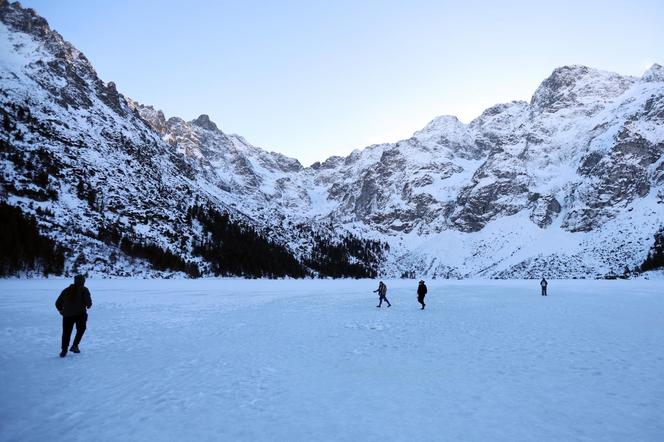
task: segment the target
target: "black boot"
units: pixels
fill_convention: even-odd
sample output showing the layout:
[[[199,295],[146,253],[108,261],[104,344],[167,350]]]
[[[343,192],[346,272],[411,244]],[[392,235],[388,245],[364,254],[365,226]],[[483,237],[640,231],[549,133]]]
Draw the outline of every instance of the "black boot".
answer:
[[[67,352],[66,350],[62,350],[59,355],[62,359],[63,358],[66,356]]]
[[[70,350],[71,351],[74,353],[80,353],[80,351],[77,345],[75,345],[71,347]]]

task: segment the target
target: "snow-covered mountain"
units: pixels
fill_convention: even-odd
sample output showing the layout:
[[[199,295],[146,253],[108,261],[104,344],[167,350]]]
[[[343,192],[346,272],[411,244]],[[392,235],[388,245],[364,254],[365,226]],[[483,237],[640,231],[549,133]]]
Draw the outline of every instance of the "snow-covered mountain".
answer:
[[[342,244],[349,238],[369,240],[346,258],[349,264],[361,265],[368,259],[385,275],[524,277],[539,275],[578,277],[603,275],[642,263],[653,242],[653,235],[664,223],[664,68],[656,64],[638,79],[576,65],[558,68],[538,87],[529,103],[517,101],[493,106],[467,125],[452,116],[438,117],[407,140],[371,146],[305,168],[294,159],[250,145],[243,137],[224,133],[204,114],[189,123],[122,96],[113,83],[100,81],[89,61],[32,10],[0,1],[0,95],[3,116],[2,199],[36,216],[43,231],[66,246],[69,265],[111,274],[153,272],[146,261],[126,257],[113,241],[105,241],[100,232],[120,231],[128,237],[155,244],[199,266],[204,273],[211,269],[194,248],[211,235],[189,216],[191,205],[208,205],[284,247],[299,261],[311,263],[321,243]]]

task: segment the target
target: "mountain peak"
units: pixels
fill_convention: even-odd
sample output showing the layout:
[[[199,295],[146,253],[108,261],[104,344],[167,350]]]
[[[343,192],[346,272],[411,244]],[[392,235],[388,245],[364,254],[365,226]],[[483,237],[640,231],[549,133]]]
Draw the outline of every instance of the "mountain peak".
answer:
[[[200,127],[207,130],[214,131],[219,131],[219,130],[216,124],[211,120],[207,114],[201,114],[199,117],[194,120],[191,121],[191,123]]]
[[[466,125],[460,121],[456,116],[448,115],[441,115],[432,120],[422,129],[414,133],[413,136],[421,140],[439,137],[441,133],[450,133],[462,131],[465,129]]]
[[[452,126],[463,125],[456,116],[452,115],[442,115],[436,117],[427,124],[424,129],[442,126]]]
[[[627,76],[622,76],[615,73],[587,67],[582,65],[568,65],[554,69],[551,75],[542,82],[531,98],[531,105],[537,110],[549,112],[556,112],[561,109],[586,105],[590,101],[600,102],[620,95],[635,82],[638,78]]]
[[[642,80],[648,82],[664,82],[664,67],[657,63],[655,63],[642,75]]]
[[[13,30],[36,36],[42,37],[51,32],[48,22],[42,17],[38,15],[34,9],[30,8],[25,8],[18,2],[12,2],[5,0],[0,0],[0,21],[6,24]]]
[[[567,92],[572,89],[579,79],[589,74],[591,70],[588,67],[579,65],[569,65],[556,68],[539,86],[531,98],[531,105],[540,108],[549,108]]]

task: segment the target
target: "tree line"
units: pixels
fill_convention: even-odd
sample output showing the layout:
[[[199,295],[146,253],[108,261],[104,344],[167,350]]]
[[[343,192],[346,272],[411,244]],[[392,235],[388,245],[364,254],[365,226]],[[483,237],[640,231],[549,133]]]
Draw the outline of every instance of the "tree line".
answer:
[[[362,239],[350,234],[335,242],[330,239],[319,236],[314,236],[314,243],[311,256],[306,261],[307,265],[318,272],[320,276],[336,278],[348,277],[357,278],[375,278],[378,274],[379,266],[383,257],[383,250],[388,246],[378,241]]]
[[[116,226],[100,227],[98,233],[98,239],[108,245],[114,246],[121,250],[125,255],[147,261],[155,270],[164,271],[182,272],[193,278],[200,277],[200,271],[198,265],[194,262],[183,259],[180,255],[174,253],[167,249],[153,243],[132,238],[127,235],[123,235]]]
[[[241,224],[213,207],[195,204],[187,209],[185,222],[190,225],[197,221],[203,231],[203,236],[191,240],[190,253],[203,259],[201,263],[187,259],[182,254],[131,234],[123,233],[118,225],[101,226],[95,238],[127,256],[147,261],[154,270],[180,272],[195,278],[202,275],[280,278],[285,277],[299,278],[316,276],[338,278],[346,277],[359,278],[372,278],[378,275],[378,271],[386,245],[377,241],[365,240],[349,234],[337,241],[311,233],[312,246],[311,253],[301,259],[296,258],[288,248],[250,226]],[[2,202],[0,208],[0,276],[8,276],[30,271],[60,275],[64,270],[66,249],[60,246],[53,240],[41,234],[35,216],[24,213],[21,209]],[[77,271],[78,266],[88,263],[82,251],[75,260],[72,270]],[[180,244],[185,250],[187,246],[186,241]]]
[[[53,240],[41,234],[34,216],[24,213],[21,208],[9,205],[5,202],[0,202],[0,276],[11,276],[18,275],[23,272],[38,272],[45,276],[52,274],[59,275],[63,274],[65,257],[64,250]]]
[[[228,214],[220,212],[213,207],[196,204],[188,208],[187,217],[187,222],[191,224],[195,220],[200,224],[206,234],[204,238],[193,243],[192,252],[196,255],[200,256],[208,262],[210,272],[216,276],[268,277],[270,278],[287,277],[301,278],[307,276],[308,272],[300,262],[283,246],[265,237],[251,227],[242,225],[230,219]]]

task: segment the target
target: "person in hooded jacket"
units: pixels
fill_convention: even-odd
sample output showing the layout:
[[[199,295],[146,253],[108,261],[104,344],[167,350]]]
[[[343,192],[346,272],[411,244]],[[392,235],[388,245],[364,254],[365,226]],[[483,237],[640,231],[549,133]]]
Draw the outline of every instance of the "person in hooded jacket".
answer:
[[[548,296],[547,293],[547,289],[548,283],[544,276],[540,282],[541,288],[541,295],[544,296]]]
[[[87,309],[92,308],[92,302],[90,293],[87,287],[85,287],[85,277],[82,275],[76,275],[73,284],[64,289],[55,302],[55,307],[62,316],[62,336],[60,357],[65,357],[67,353],[72,332],[75,324],[76,328],[76,334],[74,338],[73,344],[69,350],[75,353],[80,353],[79,346],[81,340],[86,329],[87,317]]]
[[[381,281],[379,283],[378,289],[373,291],[375,292],[374,293],[378,292],[379,296],[379,304],[375,307],[379,308],[381,307],[383,300],[387,303],[388,307],[391,307],[391,303],[389,301],[386,297],[387,288],[385,284]]]
[[[421,309],[423,310],[424,309],[426,305],[424,302],[425,295],[427,294],[427,287],[424,281],[420,279],[417,291],[418,298],[417,296],[418,302],[422,305]]]

